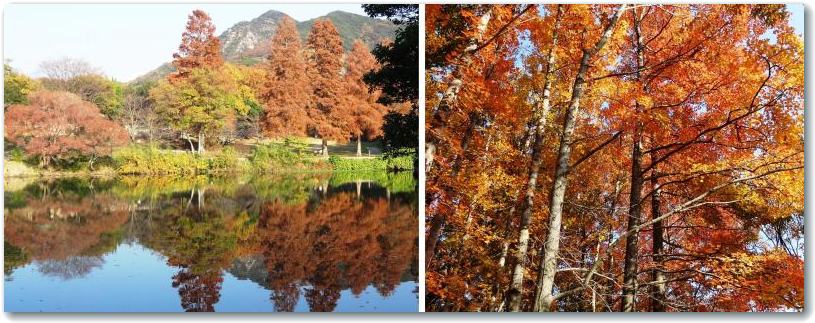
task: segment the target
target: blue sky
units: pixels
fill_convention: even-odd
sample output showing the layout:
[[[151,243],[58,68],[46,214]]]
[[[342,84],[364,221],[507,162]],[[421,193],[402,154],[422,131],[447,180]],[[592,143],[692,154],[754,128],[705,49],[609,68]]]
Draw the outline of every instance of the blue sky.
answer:
[[[799,35],[803,36],[804,31],[805,27],[804,12],[804,8],[805,8],[803,4],[787,4],[788,11],[791,13],[790,19],[790,23]]]
[[[41,76],[39,65],[42,61],[66,57],[81,58],[99,68],[108,76],[121,81],[129,81],[172,59],[172,55],[177,49],[189,13],[196,8],[209,12],[217,28],[217,35],[238,22],[252,19],[269,10],[281,11],[300,21],[311,19],[337,10],[366,15],[359,4],[9,4],[4,7],[3,49],[4,59],[10,60],[14,68],[28,75]]]

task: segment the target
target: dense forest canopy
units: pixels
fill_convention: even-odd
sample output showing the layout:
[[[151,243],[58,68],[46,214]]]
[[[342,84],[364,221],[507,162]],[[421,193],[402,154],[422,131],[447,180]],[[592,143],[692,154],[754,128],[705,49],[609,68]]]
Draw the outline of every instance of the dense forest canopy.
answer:
[[[427,310],[439,311],[803,311],[803,40],[790,25],[785,5],[550,5],[427,5],[426,129],[427,207]]]

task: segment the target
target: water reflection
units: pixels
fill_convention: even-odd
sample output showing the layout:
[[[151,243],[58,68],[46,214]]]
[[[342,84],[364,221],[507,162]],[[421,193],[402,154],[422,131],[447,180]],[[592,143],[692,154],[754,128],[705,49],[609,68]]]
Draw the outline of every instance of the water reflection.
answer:
[[[6,311],[28,311],[53,310],[46,281],[52,278],[52,284],[112,284],[97,277],[109,271],[131,276],[142,267],[151,267],[149,257],[127,257],[133,248],[121,248],[124,244],[141,246],[154,252],[172,274],[166,283],[177,293],[175,301],[183,311],[229,311],[238,310],[220,302],[225,289],[230,288],[224,277],[250,281],[258,288],[266,291],[265,306],[247,309],[253,311],[335,311],[339,302],[349,302],[364,311],[384,308],[403,311],[417,311],[417,197],[412,174],[365,173],[331,173],[273,177],[217,178],[198,177],[189,179],[132,177],[104,180],[64,179],[6,186],[5,241]],[[103,311],[133,311],[126,291],[108,289],[98,295],[84,295],[90,303],[95,296],[119,298]],[[131,266],[109,265],[104,262],[108,257],[139,260]],[[59,309],[67,311],[98,310],[99,302],[93,306]],[[377,290],[373,297],[363,291],[370,288]],[[244,297],[256,297],[254,292],[244,292]],[[406,283],[414,288],[396,288]],[[350,292],[351,298],[340,296]]]

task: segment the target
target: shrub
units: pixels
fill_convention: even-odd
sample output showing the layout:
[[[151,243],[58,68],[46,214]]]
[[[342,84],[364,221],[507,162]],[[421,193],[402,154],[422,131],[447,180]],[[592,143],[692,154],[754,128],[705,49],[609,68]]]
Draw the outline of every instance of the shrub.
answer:
[[[190,153],[183,153],[158,149],[154,146],[130,146],[115,151],[113,156],[116,163],[118,172],[122,174],[193,174],[206,172],[209,166],[208,161]]]
[[[398,157],[389,157],[391,158],[386,157],[387,165],[388,170],[412,170],[414,167],[414,160],[413,156],[400,156]]]
[[[304,153],[299,150],[296,145],[292,145],[288,142],[284,144],[275,143],[255,146],[249,159],[252,165],[257,171],[264,172],[270,172],[276,170],[282,169],[319,167],[320,165]]]
[[[388,170],[412,170],[416,167],[417,163],[418,154],[416,148],[403,148],[387,151],[383,156],[388,162]]]
[[[343,171],[377,170],[383,170],[387,169],[387,162],[383,159],[378,157],[376,158],[351,158],[335,156],[330,156],[329,161],[333,166],[334,170]]]
[[[225,172],[239,170],[243,168],[243,164],[242,164],[237,152],[231,147],[226,147],[216,154],[212,156],[209,160],[209,165],[208,170],[211,172]]]
[[[385,155],[385,156],[374,158],[354,158],[334,156],[329,157],[329,162],[333,165],[334,170],[343,171],[378,170],[412,170],[414,167],[414,160],[412,155],[401,155],[397,156],[391,155]]]
[[[14,146],[10,148],[8,146],[6,149],[6,155],[8,159],[8,160],[12,161],[25,162],[27,159],[25,153],[25,152],[22,148],[15,146]]]

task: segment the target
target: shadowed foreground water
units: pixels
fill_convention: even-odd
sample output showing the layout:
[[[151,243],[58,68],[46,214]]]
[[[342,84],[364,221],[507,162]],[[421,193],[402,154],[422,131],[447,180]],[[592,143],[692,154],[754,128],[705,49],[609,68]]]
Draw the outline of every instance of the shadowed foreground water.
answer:
[[[5,312],[162,312],[185,311],[254,312],[278,311],[415,312],[418,308],[418,232],[416,185],[411,173],[330,173],[267,177],[171,178],[64,179],[45,181],[7,181],[5,195],[4,265]]]

